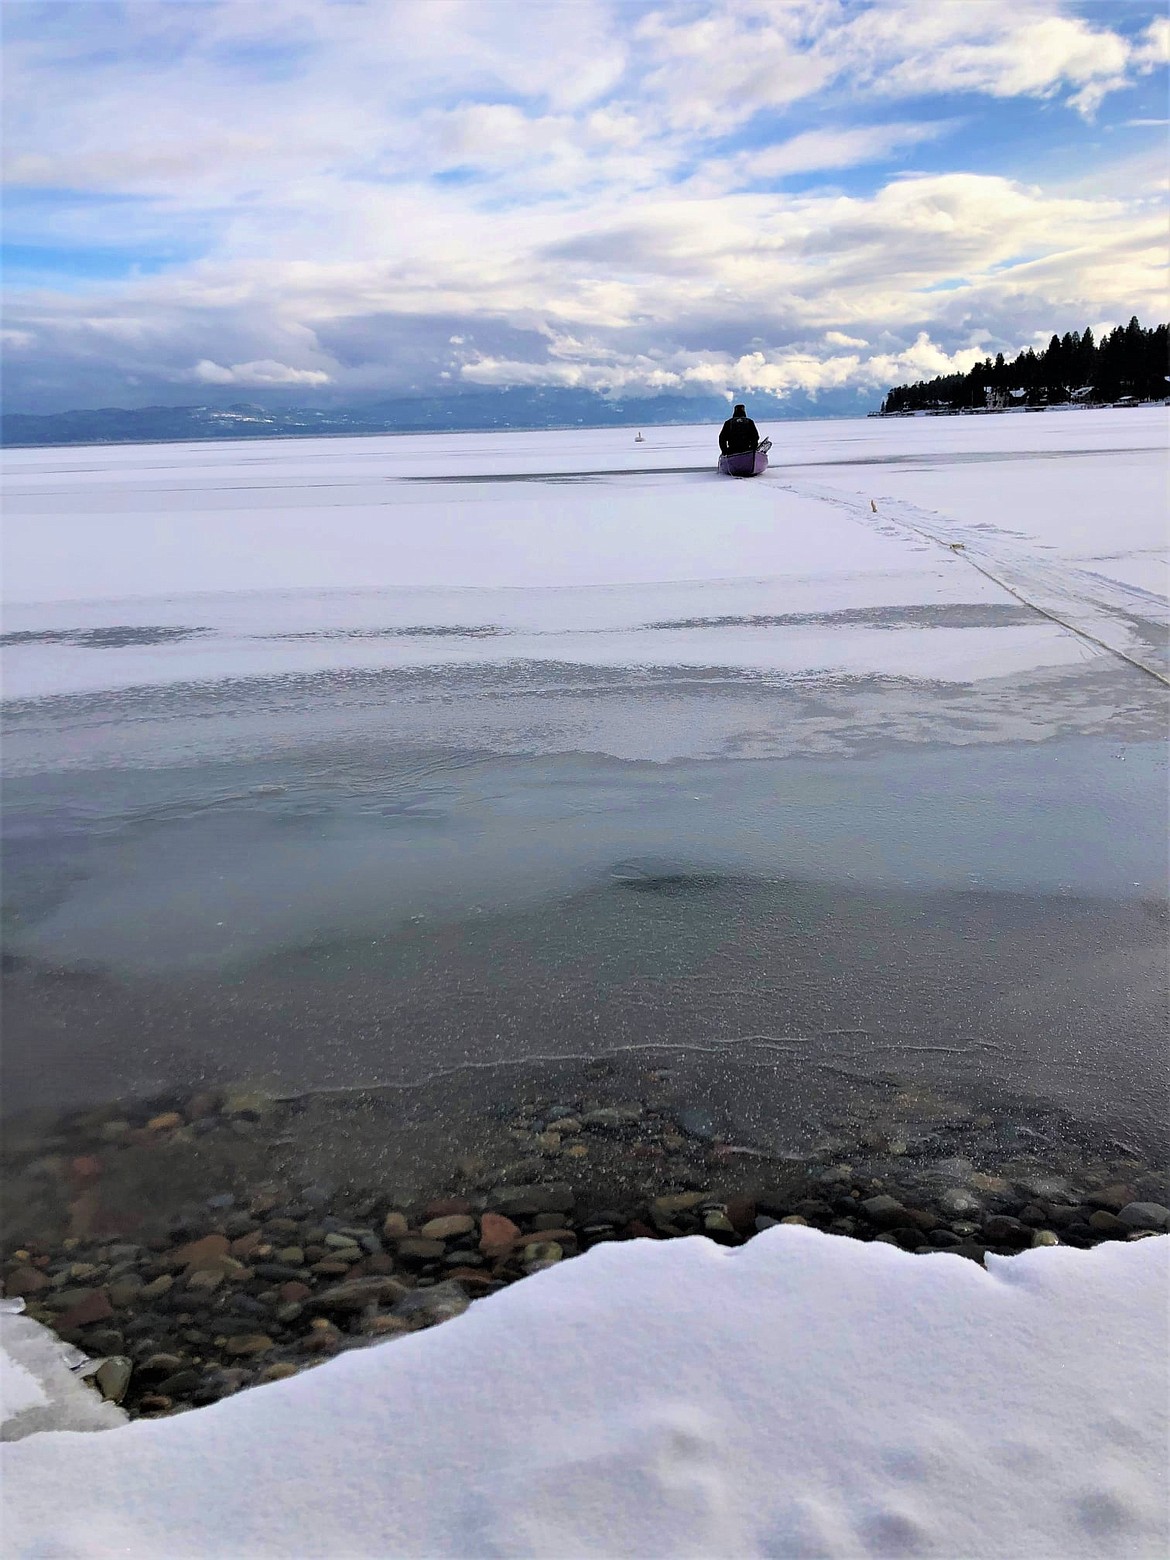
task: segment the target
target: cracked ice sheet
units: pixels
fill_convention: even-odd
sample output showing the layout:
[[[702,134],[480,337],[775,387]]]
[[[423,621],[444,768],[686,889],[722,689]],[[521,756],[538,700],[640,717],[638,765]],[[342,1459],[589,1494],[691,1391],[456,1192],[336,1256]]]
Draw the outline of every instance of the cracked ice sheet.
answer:
[[[39,1436],[2,1449],[8,1556],[260,1556],[534,1555],[1084,1557],[1163,1555],[1170,1536],[1165,1495],[1167,1238],[1104,1245],[1090,1252],[1048,1248],[978,1265],[944,1253],[928,1258],[793,1227],[776,1227],[734,1252],[700,1239],[606,1245],[481,1301],[442,1328],[346,1355],[299,1376],[169,1420],[137,1423],[103,1437]]]

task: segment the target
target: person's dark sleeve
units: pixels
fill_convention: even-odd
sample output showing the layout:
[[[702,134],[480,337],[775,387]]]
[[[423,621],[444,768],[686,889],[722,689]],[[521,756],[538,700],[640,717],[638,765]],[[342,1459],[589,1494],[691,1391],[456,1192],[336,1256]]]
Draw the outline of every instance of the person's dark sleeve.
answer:
[[[728,432],[731,421],[726,421],[721,430],[719,436],[719,444],[720,452],[724,454],[727,453],[728,437]]]
[[[753,420],[747,418],[747,427],[751,430],[751,435],[756,445],[758,446],[760,439],[758,430]]]

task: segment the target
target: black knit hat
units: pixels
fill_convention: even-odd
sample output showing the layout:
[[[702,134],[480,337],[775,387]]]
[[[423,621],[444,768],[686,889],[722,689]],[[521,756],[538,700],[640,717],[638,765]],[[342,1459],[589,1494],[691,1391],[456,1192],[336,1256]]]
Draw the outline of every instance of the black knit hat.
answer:
[[[746,415],[745,405],[741,403],[734,405],[733,415]]]

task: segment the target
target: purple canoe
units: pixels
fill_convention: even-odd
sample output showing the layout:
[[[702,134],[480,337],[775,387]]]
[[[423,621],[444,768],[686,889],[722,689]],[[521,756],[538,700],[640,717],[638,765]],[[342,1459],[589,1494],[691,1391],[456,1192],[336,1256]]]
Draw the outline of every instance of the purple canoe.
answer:
[[[771,439],[765,439],[755,450],[738,453],[721,455],[718,462],[718,471],[723,474],[739,478],[761,475],[767,469],[768,461],[767,453],[771,446]]]

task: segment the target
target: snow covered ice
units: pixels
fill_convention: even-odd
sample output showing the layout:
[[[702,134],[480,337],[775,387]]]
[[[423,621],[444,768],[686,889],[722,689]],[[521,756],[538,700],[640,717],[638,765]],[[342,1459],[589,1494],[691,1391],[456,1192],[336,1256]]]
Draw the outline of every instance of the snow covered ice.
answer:
[[[614,430],[11,452],[6,456],[5,594],[7,633],[39,636],[11,646],[6,675],[9,698],[231,677],[527,661],[595,666],[710,666],[794,675],[872,675],[959,684],[1083,664],[1093,647],[1037,614],[1011,613],[1011,601],[949,544],[1010,570],[1031,569],[1077,622],[1111,610],[1120,647],[1141,639],[1141,620],[1166,630],[1166,562],[1159,516],[1165,421],[1159,410],[1012,418],[783,425],[774,470],[757,482],[731,484],[710,471],[710,429],[658,428],[636,449]],[[76,636],[134,624],[188,632],[123,646]],[[1092,517],[1111,514],[1107,539]]]
[[[1162,1556],[1167,1545],[1166,1237],[1081,1251],[1049,1249],[988,1261],[989,1272],[957,1256],[926,1258],[783,1225],[730,1252],[699,1239],[604,1246],[474,1304],[466,1315],[437,1329],[343,1356],[301,1375],[184,1416],[96,1435],[42,1434],[3,1448],[8,1556],[212,1557],[561,1556],[968,1556],[1064,1560]]]

